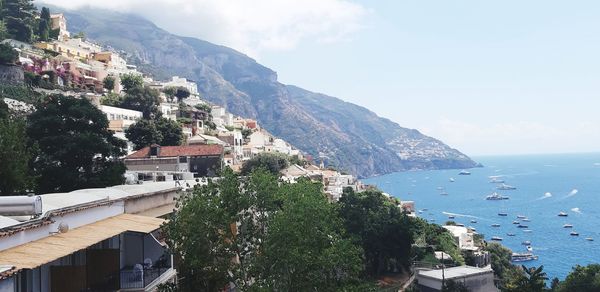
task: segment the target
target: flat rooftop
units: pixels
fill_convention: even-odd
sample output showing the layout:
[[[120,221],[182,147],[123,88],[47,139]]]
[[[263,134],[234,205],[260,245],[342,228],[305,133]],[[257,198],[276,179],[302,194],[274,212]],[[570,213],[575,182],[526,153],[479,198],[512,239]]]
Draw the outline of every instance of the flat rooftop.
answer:
[[[491,268],[481,268],[469,266],[460,266],[456,267],[448,268],[444,269],[444,275],[445,279],[461,278],[475,276],[494,272]],[[421,276],[429,278],[442,280],[442,271],[440,268],[439,270],[421,271],[418,272],[418,276]]]

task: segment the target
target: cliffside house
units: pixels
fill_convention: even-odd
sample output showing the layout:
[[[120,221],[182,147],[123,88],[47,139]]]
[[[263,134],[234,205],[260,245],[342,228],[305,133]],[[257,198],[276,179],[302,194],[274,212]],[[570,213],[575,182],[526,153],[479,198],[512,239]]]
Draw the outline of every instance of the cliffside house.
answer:
[[[155,144],[141,149],[124,158],[125,165],[129,171],[153,175],[157,181],[168,180],[165,176],[179,172],[191,172],[198,177],[215,176],[222,167],[223,162],[224,148],[222,145],[201,145],[173,146],[160,146]]]

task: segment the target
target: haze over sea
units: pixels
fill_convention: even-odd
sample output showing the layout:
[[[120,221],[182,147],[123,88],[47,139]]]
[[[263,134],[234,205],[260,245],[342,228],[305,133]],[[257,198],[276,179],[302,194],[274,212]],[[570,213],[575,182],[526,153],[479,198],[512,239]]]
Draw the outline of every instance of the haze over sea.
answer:
[[[412,172],[394,173],[364,180],[365,183],[376,185],[385,192],[403,200],[415,202],[416,210],[429,209],[418,215],[423,218],[439,224],[445,224],[450,213],[456,216],[453,221],[474,227],[489,241],[493,235],[503,238],[502,244],[510,248],[515,252],[526,252],[525,246],[520,243],[526,240],[531,240],[534,254],[538,255],[540,259],[524,264],[528,266],[543,265],[550,278],[557,277],[564,279],[574,265],[583,265],[600,262],[600,153],[589,154],[532,155],[485,157],[476,157],[475,160],[482,163],[484,167],[469,170],[472,175],[458,175],[459,170],[416,171]],[[490,183],[490,176],[497,176],[518,189],[505,191],[496,190],[497,184]],[[517,215],[527,216],[532,222],[525,222],[533,232],[526,233],[511,222],[517,220]],[[485,200],[485,197],[495,191],[510,198],[509,200],[495,201]],[[557,216],[560,211],[568,212],[568,217]],[[573,229],[563,228],[565,223],[573,224]],[[581,236],[570,236],[570,231],[577,231]],[[448,195],[441,195],[440,187],[444,188]],[[498,212],[508,213],[507,217],[498,216]],[[596,241],[587,241],[586,237],[592,237]],[[515,233],[514,237],[509,237],[506,233]],[[496,228],[491,225],[496,223],[502,225]],[[450,178],[454,178],[456,182],[450,182]],[[469,223],[473,219],[479,223]]]

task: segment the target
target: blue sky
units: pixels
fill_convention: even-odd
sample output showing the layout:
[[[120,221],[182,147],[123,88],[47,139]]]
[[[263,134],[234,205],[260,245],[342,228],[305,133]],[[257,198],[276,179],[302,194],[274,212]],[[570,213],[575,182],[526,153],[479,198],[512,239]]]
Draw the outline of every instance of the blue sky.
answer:
[[[600,2],[596,1],[509,0],[497,1],[465,0],[383,0],[371,1],[325,0],[53,0],[47,2],[75,8],[84,4],[141,14],[173,33],[197,37],[238,49],[278,72],[280,81],[334,96],[365,106],[382,116],[440,139],[470,155],[581,152],[600,151]],[[182,14],[188,18],[181,22]],[[182,10],[168,9],[176,6]]]

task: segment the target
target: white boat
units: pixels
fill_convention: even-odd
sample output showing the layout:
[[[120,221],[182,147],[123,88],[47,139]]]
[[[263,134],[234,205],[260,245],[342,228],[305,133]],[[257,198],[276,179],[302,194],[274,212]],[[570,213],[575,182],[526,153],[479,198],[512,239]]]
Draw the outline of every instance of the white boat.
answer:
[[[516,227],[521,228],[525,229],[528,228],[528,225],[520,224]]]
[[[570,224],[565,224],[564,223],[563,228],[571,228],[574,226]]]
[[[590,237],[584,238],[588,241],[594,241],[594,239]]]
[[[569,215],[565,212],[562,212],[562,211],[557,215],[560,217],[566,217]]]
[[[504,184],[502,184],[496,188],[499,190],[516,190],[517,188],[513,186],[509,185],[502,183]]]
[[[508,196],[504,196],[497,193],[498,192],[493,192],[493,193],[487,196],[486,199],[487,200],[506,200],[510,198]]]
[[[505,180],[500,179],[496,177],[494,177],[490,179],[489,183],[505,183]]]
[[[528,233],[534,232],[533,231],[529,229],[525,229],[524,231],[523,229],[523,232]]]
[[[493,236],[492,238],[491,236],[491,240],[496,241],[501,241],[504,239],[502,238],[497,236]]]
[[[519,225],[521,223],[518,221],[513,221],[512,223],[516,225]]]
[[[455,182],[455,179],[454,178],[450,178],[449,181],[450,182]]]
[[[533,253],[528,252],[526,253],[513,253],[511,259],[514,262],[521,262],[537,260],[538,258],[538,256],[531,254]]]
[[[472,223],[477,223],[477,220],[473,219],[469,221]]]
[[[516,235],[513,233],[507,233],[507,236],[511,236],[511,237]]]
[[[527,217],[523,215],[517,215],[517,219],[526,219]]]
[[[532,252],[533,251],[533,247],[530,245],[526,247],[527,251]]]
[[[575,231],[573,231],[569,234],[572,236],[579,236],[579,233]]]
[[[445,191],[441,191],[440,194],[441,195],[447,195],[449,194]]]
[[[464,170],[463,170],[459,172],[459,175],[471,175],[471,172]]]
[[[455,219],[455,216],[451,215],[450,216],[449,214],[448,219]]]
[[[529,222],[532,221],[528,218],[524,218],[522,219],[521,220],[521,221],[525,222]]]
[[[508,214],[504,212],[499,212],[498,215],[499,216],[505,217],[509,215]]]
[[[527,240],[525,241],[524,241],[520,244],[525,245],[531,245],[531,241]]]

